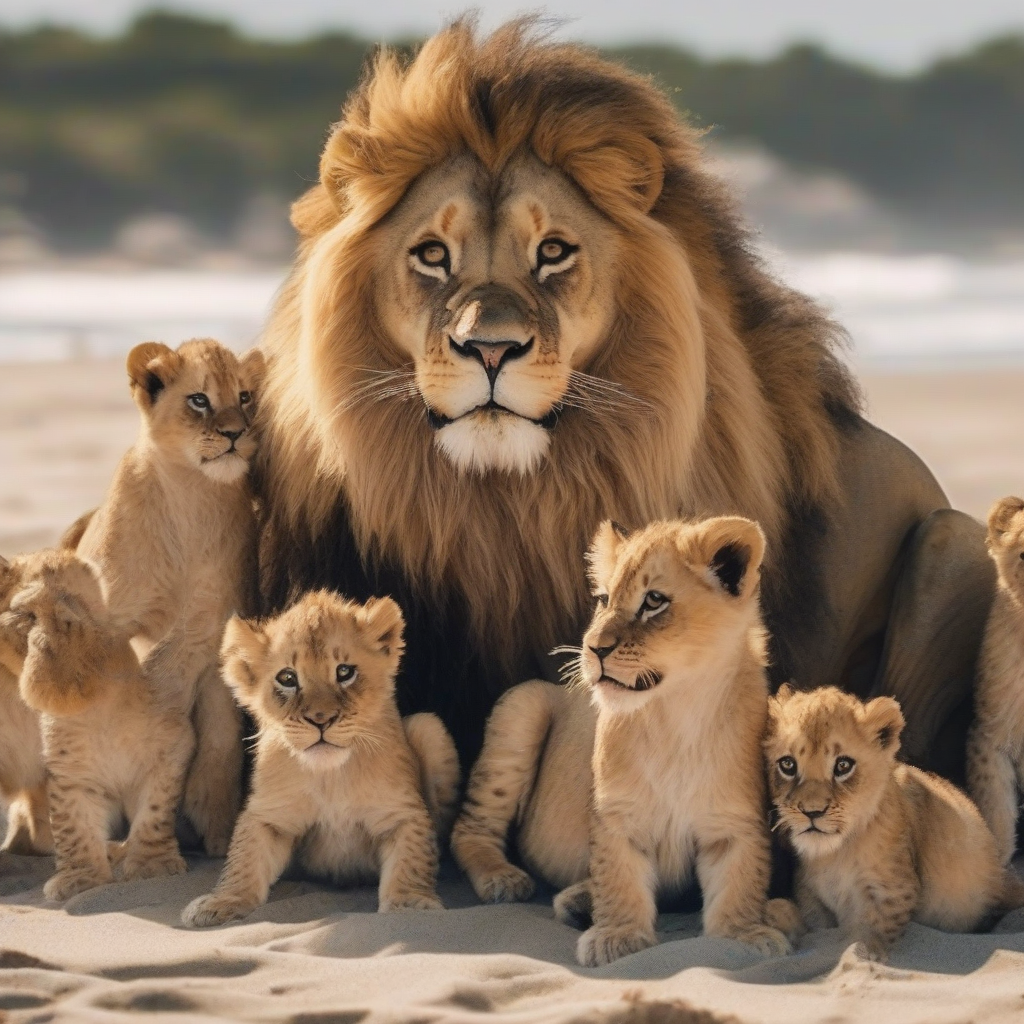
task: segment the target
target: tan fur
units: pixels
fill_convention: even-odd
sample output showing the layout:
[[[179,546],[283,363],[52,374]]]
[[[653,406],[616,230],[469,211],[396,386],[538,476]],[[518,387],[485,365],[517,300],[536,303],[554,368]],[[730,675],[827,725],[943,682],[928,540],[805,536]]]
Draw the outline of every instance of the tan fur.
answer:
[[[765,538],[756,524],[736,516],[696,523],[660,521],[627,538],[609,521],[600,527],[588,557],[598,606],[570,672],[576,683],[568,692],[537,681],[512,689],[498,705],[488,726],[483,752],[472,773],[466,805],[453,833],[453,850],[483,900],[520,899],[532,893],[532,879],[505,859],[504,844],[510,820],[519,823],[519,846],[527,865],[555,883],[579,881],[557,897],[556,914],[573,923],[591,916],[595,925],[581,937],[578,952],[582,964],[602,964],[653,943],[656,893],[683,887],[695,871],[704,891],[706,932],[750,942],[767,952],[783,952],[789,945],[781,931],[765,924],[769,855],[760,747],[766,712],[765,640],[756,599]],[[669,599],[655,613],[638,611],[651,590]],[[596,740],[593,711],[582,701],[588,693],[596,710]]]
[[[96,569],[65,549],[39,554],[11,600],[10,613],[31,621],[19,683],[22,700],[40,715],[57,872],[43,887],[46,897],[59,901],[117,877],[123,881],[185,871],[174,834],[174,821],[195,739],[188,715],[144,677],[126,631],[110,616]],[[123,814],[130,823],[128,838],[108,851],[109,829]]]
[[[18,677],[27,647],[27,636],[31,623],[27,616],[10,613],[10,602],[39,555],[18,556],[10,562],[0,556],[0,797],[6,806],[7,832],[0,850],[19,855],[45,855],[53,852],[46,792],[46,777],[38,715],[23,702],[18,689]]]
[[[577,562],[598,522],[609,516],[626,523],[731,510],[761,521],[776,551],[791,507],[834,502],[838,441],[828,408],[856,408],[854,389],[830,350],[836,330],[808,301],[771,280],[748,252],[719,186],[702,171],[698,136],[651,83],[578,47],[538,42],[527,21],[509,24],[487,39],[476,39],[471,22],[461,20],[426,43],[411,63],[385,48],[347,106],[322,155],[319,184],[294,205],[293,220],[304,238],[297,267],[282,293],[264,338],[270,361],[265,408],[267,498],[282,534],[323,536],[343,498],[362,557],[395,563],[424,597],[451,588],[464,597],[477,647],[509,672],[523,649],[543,651],[577,633],[588,605]],[[533,343],[524,356],[502,365],[493,395],[508,411],[480,409],[487,390],[483,361],[462,357],[450,345],[471,338]],[[541,280],[538,243],[552,236],[578,246],[571,268]],[[443,279],[414,268],[411,249],[433,238],[449,247],[452,272]],[[430,430],[423,404],[455,422]],[[530,421],[562,409],[550,432]]]
[[[1022,781],[1024,777],[1024,499],[1009,496],[994,504],[988,518],[987,548],[997,568],[998,586],[986,627],[975,691],[975,722],[970,733],[967,755],[968,789],[994,835],[1002,862],[1007,865],[1015,853]]]
[[[394,682],[404,645],[402,612],[391,598],[373,599],[362,607],[325,591],[310,593],[283,615],[261,624],[233,618],[225,631],[222,653],[226,680],[259,725],[252,793],[236,827],[224,871],[214,892],[192,902],[183,913],[183,923],[204,927],[244,916],[266,901],[270,888],[293,857],[309,872],[347,883],[379,877],[379,911],[441,908],[435,890],[438,856],[437,830],[450,820],[459,781],[457,757],[450,737],[435,715],[416,715],[402,722],[395,703]],[[281,671],[290,672],[295,685],[283,685]],[[355,669],[349,681],[339,681],[341,672]]]
[[[797,901],[809,927],[840,926],[865,945],[870,956],[883,959],[911,920],[949,931],[972,931],[993,915],[1024,904],[1024,885],[1001,866],[992,835],[969,797],[941,778],[895,760],[904,721],[897,701],[881,696],[866,704],[832,686],[801,694],[784,685],[769,703],[770,724],[765,746],[770,786],[780,825],[798,853]]]
[[[209,855],[224,855],[241,801],[241,720],[218,674],[217,659],[222,627],[232,612],[243,608],[251,579],[254,542],[254,510],[246,472],[256,444],[250,425],[263,366],[262,355],[254,351],[240,358],[211,339],[186,342],[175,351],[159,343],[143,343],[130,352],[127,363],[130,385],[142,419],[139,439],[121,461],[102,507],[68,530],[69,543],[81,529],[76,551],[98,567],[106,584],[111,614],[129,630],[147,677],[159,691],[174,696],[195,721],[197,748],[186,786],[183,808],[202,836]],[[208,410],[192,409],[189,395],[207,395]]]

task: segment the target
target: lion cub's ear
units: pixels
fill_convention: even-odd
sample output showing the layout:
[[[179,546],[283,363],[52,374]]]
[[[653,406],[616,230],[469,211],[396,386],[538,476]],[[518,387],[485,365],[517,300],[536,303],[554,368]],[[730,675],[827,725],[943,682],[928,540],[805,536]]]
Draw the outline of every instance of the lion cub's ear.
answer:
[[[900,744],[900,736],[905,725],[905,720],[899,703],[892,697],[878,697],[866,704],[863,710],[863,721],[866,728],[884,751],[895,754]]]
[[[251,390],[258,391],[263,382],[266,366],[264,353],[258,348],[252,348],[239,357],[240,368],[250,386]]]
[[[1024,499],[1016,496],[1009,496],[1001,499],[992,506],[988,516],[988,541],[990,545],[997,540],[1011,527],[1014,517],[1024,509]]]
[[[175,376],[180,366],[180,356],[166,345],[158,342],[144,342],[134,347],[130,352],[127,359],[127,369],[133,397],[140,408],[150,408],[156,401],[159,395]]]
[[[258,666],[267,652],[269,641],[265,633],[258,624],[241,618],[235,614],[226,624],[222,640],[220,655],[223,679],[243,703],[258,690],[259,683]]]
[[[399,605],[390,597],[370,598],[359,611],[358,616],[362,630],[370,645],[374,647],[386,656],[395,654],[400,655],[404,649],[403,635],[405,626],[403,613]]]
[[[759,579],[759,571],[764,557],[766,541],[763,532],[757,523],[741,517],[716,517],[699,525],[698,556],[707,576],[728,594],[735,597],[744,597],[753,592]]]
[[[587,554],[588,574],[593,585],[601,587],[613,574],[623,542],[630,536],[630,531],[621,525],[611,520],[606,520],[600,524],[592,540],[590,549]]]

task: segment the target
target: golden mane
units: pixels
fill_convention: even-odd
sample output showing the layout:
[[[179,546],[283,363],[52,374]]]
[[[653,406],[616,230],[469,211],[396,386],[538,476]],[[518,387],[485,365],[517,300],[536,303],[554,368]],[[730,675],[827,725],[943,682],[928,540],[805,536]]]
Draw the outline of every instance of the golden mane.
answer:
[[[523,668],[525,655],[543,655],[556,643],[577,640],[588,607],[582,557],[597,524],[608,517],[635,527],[657,518],[738,514],[760,521],[769,540],[768,571],[793,518],[836,501],[837,430],[858,407],[856,388],[831,350],[838,331],[810,301],[773,281],[750,251],[719,185],[700,169],[699,133],[684,124],[669,101],[652,83],[577,46],[548,43],[524,19],[479,40],[470,21],[459,21],[433,38],[410,60],[382,49],[349,101],[323,152],[320,180],[292,209],[302,248],[264,337],[270,364],[263,402],[262,488],[273,539],[264,541],[264,592],[280,603],[290,546],[329,544],[334,517],[346,516],[363,566],[388,566],[427,601],[458,595],[478,651],[502,668],[507,686]],[[494,173],[526,149],[567,174],[626,238],[614,327],[586,371],[620,385],[645,404],[617,414],[565,410],[541,469],[532,474],[460,474],[433,445],[421,405],[373,395],[375,374],[410,367],[379,325],[370,257],[375,228],[422,173],[467,151]],[[299,570],[289,577],[293,591],[310,585]]]

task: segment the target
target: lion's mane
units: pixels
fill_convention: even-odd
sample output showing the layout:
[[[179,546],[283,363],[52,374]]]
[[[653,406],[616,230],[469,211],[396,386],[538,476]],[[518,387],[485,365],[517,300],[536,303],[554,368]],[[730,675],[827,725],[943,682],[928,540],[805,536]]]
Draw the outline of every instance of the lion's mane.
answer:
[[[587,604],[582,556],[597,523],[606,517],[637,526],[657,517],[733,513],[759,520],[769,539],[766,584],[780,605],[795,585],[778,566],[798,524],[820,523],[837,496],[838,433],[858,409],[857,390],[833,351],[838,330],[809,300],[774,281],[752,252],[718,183],[702,171],[699,138],[652,83],[581,48],[538,39],[530,21],[515,22],[480,40],[471,22],[459,21],[430,40],[410,59],[386,48],[377,54],[334,127],[321,159],[320,182],[295,204],[292,217],[302,239],[296,266],[278,301],[263,342],[271,363],[263,403],[263,590],[268,607],[279,606],[308,586],[332,585],[354,593],[388,588],[447,623],[424,625],[424,643],[463,645],[480,658],[488,700],[524,675],[556,644],[577,641]],[[617,384],[644,403],[600,415],[566,408],[541,468],[532,474],[460,474],[435,447],[421,403],[373,393],[378,374],[410,366],[379,326],[371,258],[375,229],[420,174],[457,154],[471,152],[492,172],[526,149],[566,173],[625,236],[614,327],[587,371]],[[361,566],[361,579],[336,578],[343,564]]]

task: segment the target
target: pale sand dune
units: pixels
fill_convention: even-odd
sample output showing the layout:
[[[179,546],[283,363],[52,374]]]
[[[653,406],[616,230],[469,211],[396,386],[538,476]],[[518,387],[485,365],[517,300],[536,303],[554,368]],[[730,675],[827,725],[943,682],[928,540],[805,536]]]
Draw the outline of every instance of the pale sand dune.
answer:
[[[599,970],[579,969],[573,957],[577,933],[553,921],[549,893],[521,906],[481,907],[449,863],[440,892],[450,911],[377,915],[373,888],[346,891],[290,880],[275,886],[269,904],[240,925],[192,933],[176,925],[184,904],[213,885],[220,863],[194,858],[185,877],[104,887],[76,898],[63,909],[44,902],[40,886],[52,867],[50,858],[11,858],[0,864],[0,1017],[13,1021],[115,1020],[130,1012],[162,1012],[166,1019],[197,1021],[227,1019],[304,1024],[513,1021],[567,1024],[693,1024],[813,1021],[913,1024],[1020,1021],[1024,973],[1024,910],[1008,916],[994,935],[950,935],[913,925],[885,967],[862,961],[835,930],[815,933],[794,956],[764,960],[739,943],[701,937],[695,915],[665,915],[659,920],[660,945]],[[0,366],[0,551],[7,554],[53,540],[79,513],[98,502],[120,454],[135,436],[138,418],[129,398],[122,362]],[[1017,439],[1024,424],[1024,372],[873,377],[865,381],[872,418],[914,447],[936,472],[956,504],[979,516],[1001,493],[1024,490],[1024,468]],[[685,1004],[710,1009],[714,1015],[690,1015]]]

